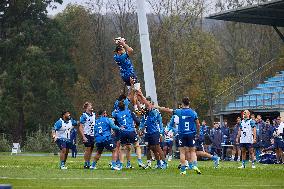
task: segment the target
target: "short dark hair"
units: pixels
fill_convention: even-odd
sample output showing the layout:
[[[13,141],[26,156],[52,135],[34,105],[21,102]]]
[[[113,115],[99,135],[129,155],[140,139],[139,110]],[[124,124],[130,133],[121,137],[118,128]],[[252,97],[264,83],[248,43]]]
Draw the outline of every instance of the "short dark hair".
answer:
[[[190,102],[188,97],[184,97],[182,100],[182,102],[185,106],[189,106]]]
[[[99,110],[98,113],[99,115],[103,115],[104,112],[106,112],[106,110]]]
[[[125,94],[121,94],[118,98],[117,100],[121,101],[122,100],[126,99],[127,98]]]
[[[61,117],[63,117],[67,112],[70,113],[70,111],[66,110],[65,110],[61,112]]]
[[[115,52],[121,51],[123,48],[123,46],[119,45],[117,46],[116,47],[114,51]]]
[[[119,110],[123,111],[124,109],[125,111],[125,105],[123,101],[119,101],[118,106]]]

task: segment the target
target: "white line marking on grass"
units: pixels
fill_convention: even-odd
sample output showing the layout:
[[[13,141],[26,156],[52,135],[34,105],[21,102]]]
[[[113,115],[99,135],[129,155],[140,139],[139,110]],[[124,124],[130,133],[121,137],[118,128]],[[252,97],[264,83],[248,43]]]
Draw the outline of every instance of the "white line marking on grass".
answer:
[[[160,187],[169,188],[187,188],[184,186],[172,186],[156,185],[148,185],[146,186],[117,186],[114,188],[154,188],[158,186]],[[48,186],[51,188],[94,188],[93,184],[92,186],[72,186],[74,185],[70,186],[66,185],[67,186]],[[19,187],[24,188],[36,188],[34,187],[38,188],[40,186],[14,186],[15,188]]]
[[[170,186],[160,185],[147,185],[143,186],[117,186],[114,188],[153,188],[157,187],[170,188],[188,188],[185,186],[180,186],[174,185]],[[283,185],[226,185],[229,187],[262,187],[283,187]],[[93,185],[89,186],[77,186],[71,185],[73,186],[64,185],[66,186],[48,186],[51,188],[94,188],[94,186]],[[37,188],[40,186],[13,186],[16,188],[20,187],[23,188]],[[100,178],[94,178],[97,179],[102,179]],[[108,179],[110,179],[109,177]],[[111,179],[113,179],[112,177]]]
[[[20,166],[19,165],[13,166],[15,165],[0,165],[0,168],[20,168]]]
[[[172,186],[166,185],[168,186],[162,185],[147,185],[143,186],[116,186],[116,188],[153,188],[157,187],[170,188],[184,188],[187,186],[178,186],[174,185]]]
[[[226,186],[233,187],[284,187],[284,185],[228,185]]]
[[[0,179],[18,180],[126,180],[131,178],[127,178],[121,177],[123,178],[112,177],[114,178],[110,177],[106,177],[102,178],[97,177],[87,178],[77,178],[79,177],[71,178],[63,178],[65,177],[59,178],[43,178],[27,177],[28,178],[22,177],[0,177]]]

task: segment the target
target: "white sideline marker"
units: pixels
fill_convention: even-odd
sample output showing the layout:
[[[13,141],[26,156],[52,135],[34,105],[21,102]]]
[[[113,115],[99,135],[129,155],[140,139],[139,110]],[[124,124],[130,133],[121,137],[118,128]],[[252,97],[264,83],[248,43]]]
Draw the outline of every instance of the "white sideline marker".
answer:
[[[131,178],[127,178],[121,177],[123,178],[112,177],[114,178],[110,177],[106,177],[102,178],[97,177],[83,178],[77,178],[79,177],[71,178],[72,177],[68,178],[43,178],[27,177],[28,178],[22,177],[0,177],[0,179],[15,180],[127,180]]]

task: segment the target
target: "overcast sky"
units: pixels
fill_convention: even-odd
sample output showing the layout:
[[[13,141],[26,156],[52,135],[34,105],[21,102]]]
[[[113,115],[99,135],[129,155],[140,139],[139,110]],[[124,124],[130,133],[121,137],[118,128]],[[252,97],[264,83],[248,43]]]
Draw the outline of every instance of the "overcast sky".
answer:
[[[57,4],[59,3],[53,4],[57,6],[57,8],[52,10],[51,8],[48,8],[48,14],[50,15],[54,15],[58,13],[63,11],[67,5],[68,4],[70,3],[75,4],[86,5],[84,4],[90,0],[63,0],[63,4]],[[148,2],[146,5],[146,9],[149,9],[145,11],[150,12],[149,4],[147,7]]]
[[[61,4],[57,3],[53,4],[57,6],[57,8],[52,10],[51,8],[46,9],[48,10],[48,14],[53,15],[57,14],[58,13],[63,11],[67,5],[68,4],[70,3],[75,4],[75,3],[78,4],[83,4],[89,0],[63,0],[63,3]]]
[[[62,12],[69,3],[76,4],[85,5],[86,3],[87,2],[91,0],[63,0],[63,3],[61,4],[57,4],[59,3],[53,4],[57,6],[57,8],[55,9],[48,8],[48,13],[49,15],[53,15],[53,16],[60,12]],[[146,12],[151,12],[151,10],[150,6],[147,2],[148,1],[144,1],[146,2],[145,7],[146,7]],[[210,6],[214,5],[212,4],[217,0],[206,0],[206,3]],[[209,8],[206,9],[209,11],[207,14],[210,13],[214,13],[214,10]],[[97,0],[93,0],[95,1]]]

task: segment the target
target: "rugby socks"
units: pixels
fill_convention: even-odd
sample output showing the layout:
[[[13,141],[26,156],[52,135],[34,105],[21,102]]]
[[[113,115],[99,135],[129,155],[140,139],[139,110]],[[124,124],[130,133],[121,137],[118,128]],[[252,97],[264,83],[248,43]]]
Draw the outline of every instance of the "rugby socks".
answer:
[[[212,155],[211,160],[215,161],[219,158],[217,156],[213,156]]]
[[[60,167],[63,166],[65,166],[65,161],[63,160],[61,161],[60,162]]]
[[[161,164],[160,160],[157,160],[157,167],[160,167],[161,165]]]
[[[188,169],[191,170],[193,169],[193,164],[194,163],[190,162],[188,164]]]
[[[138,159],[138,163],[139,165],[143,164],[142,159]]]
[[[197,161],[193,161],[192,165],[193,163],[193,167],[197,167]]]
[[[252,165],[254,165],[255,164],[255,160],[252,160]]]
[[[183,165],[181,167],[181,172],[182,172],[186,171],[186,167],[187,166]]]
[[[117,165],[116,161],[112,161],[112,167],[116,167],[116,163]]]
[[[93,161],[92,163],[92,167],[96,167],[96,163],[98,162]]]
[[[127,167],[130,167],[131,166],[131,162],[129,161],[127,161]]]
[[[121,164],[120,160],[118,159],[116,162],[116,163],[119,167]]]
[[[242,164],[244,168],[245,166],[245,160],[242,160]]]
[[[90,161],[85,161],[84,166],[87,166],[85,167],[90,166]]]

